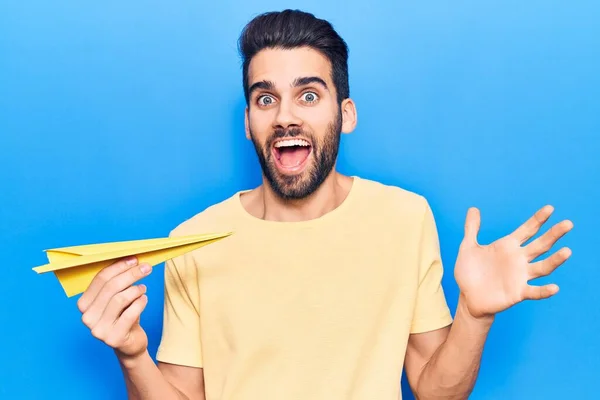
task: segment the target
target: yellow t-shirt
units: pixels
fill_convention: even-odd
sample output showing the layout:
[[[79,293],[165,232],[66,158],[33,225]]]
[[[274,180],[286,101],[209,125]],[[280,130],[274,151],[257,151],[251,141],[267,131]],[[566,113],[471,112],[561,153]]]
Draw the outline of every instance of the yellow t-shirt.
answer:
[[[172,236],[233,230],[232,236],[167,262],[165,270],[165,301],[163,334],[157,355],[158,361],[203,368],[207,400],[396,400],[401,397],[400,382],[409,334],[433,330],[449,325],[453,321],[441,286],[442,270],[436,225],[429,205],[424,197],[400,188],[354,176],[351,192],[338,208],[317,219],[301,222],[265,221],[251,216],[241,205],[240,192],[187,220],[171,232]]]

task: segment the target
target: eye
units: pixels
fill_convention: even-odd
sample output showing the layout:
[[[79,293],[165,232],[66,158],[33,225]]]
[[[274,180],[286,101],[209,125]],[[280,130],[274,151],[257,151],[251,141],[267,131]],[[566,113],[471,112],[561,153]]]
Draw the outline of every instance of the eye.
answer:
[[[302,101],[306,102],[307,103],[313,103],[317,101],[318,100],[318,96],[316,93],[312,92],[307,92],[302,95]]]
[[[257,99],[257,103],[262,106],[266,106],[270,105],[274,103],[274,100],[272,96],[266,95],[262,95]]]

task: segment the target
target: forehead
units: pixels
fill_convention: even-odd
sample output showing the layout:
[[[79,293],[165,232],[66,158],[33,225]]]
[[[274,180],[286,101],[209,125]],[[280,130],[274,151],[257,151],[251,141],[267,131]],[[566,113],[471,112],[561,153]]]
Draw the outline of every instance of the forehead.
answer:
[[[265,80],[273,82],[278,87],[288,86],[297,78],[315,76],[325,80],[329,85],[331,73],[331,65],[328,59],[318,51],[307,47],[302,48],[286,49],[264,49],[255,55],[249,64],[248,75],[248,82],[249,86],[256,82]]]

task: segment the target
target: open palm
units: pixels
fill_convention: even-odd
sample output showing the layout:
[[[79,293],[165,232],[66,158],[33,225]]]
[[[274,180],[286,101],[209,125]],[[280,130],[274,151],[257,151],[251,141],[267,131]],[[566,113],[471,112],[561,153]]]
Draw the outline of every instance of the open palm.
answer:
[[[573,225],[569,220],[562,221],[525,246],[522,245],[535,235],[554,211],[550,205],[539,210],[527,221],[512,233],[488,245],[481,245],[476,241],[480,225],[479,211],[475,208],[471,208],[467,215],[465,226],[465,235],[460,247],[455,268],[455,278],[471,315],[478,317],[491,316],[527,299],[532,300],[545,299],[555,294],[559,290],[556,285],[533,286],[528,283],[530,280],[550,274],[570,257],[571,249],[563,248],[545,259],[535,262],[531,261],[549,251],[559,239],[572,229]]]

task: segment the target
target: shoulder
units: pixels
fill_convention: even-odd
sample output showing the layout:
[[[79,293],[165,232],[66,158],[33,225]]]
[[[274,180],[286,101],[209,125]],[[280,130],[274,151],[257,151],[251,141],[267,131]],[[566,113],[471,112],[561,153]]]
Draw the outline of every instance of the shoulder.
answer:
[[[360,178],[360,183],[362,188],[360,199],[362,205],[370,210],[393,217],[409,218],[421,221],[425,215],[431,212],[429,203],[425,196],[397,185],[388,184],[373,180]]]
[[[225,230],[229,230],[233,222],[235,211],[236,201],[239,201],[237,193],[219,202],[209,206],[191,217],[183,221],[174,227],[170,232],[169,236],[183,236],[209,232],[215,232]]]

